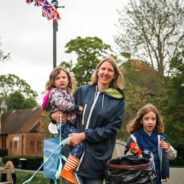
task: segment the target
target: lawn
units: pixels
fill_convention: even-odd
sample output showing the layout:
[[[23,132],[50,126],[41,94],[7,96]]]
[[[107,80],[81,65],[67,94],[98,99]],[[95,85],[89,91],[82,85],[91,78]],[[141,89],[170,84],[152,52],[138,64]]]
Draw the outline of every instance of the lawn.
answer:
[[[16,180],[17,180],[16,184],[22,184],[26,181],[34,174],[33,172],[17,171],[16,172]],[[43,173],[37,173],[31,181],[32,182],[27,183],[30,184],[50,184],[50,179],[44,178],[44,177]],[[63,182],[61,181],[60,181],[60,184]],[[57,183],[59,184],[59,182]],[[64,184],[64,182],[62,183]]]
[[[30,172],[16,171],[16,176],[17,180],[16,184],[23,184],[23,182],[24,182],[30,178],[30,177],[34,174]],[[37,173],[33,179],[31,180],[30,184],[50,184],[50,180],[46,178],[44,178],[43,173]]]

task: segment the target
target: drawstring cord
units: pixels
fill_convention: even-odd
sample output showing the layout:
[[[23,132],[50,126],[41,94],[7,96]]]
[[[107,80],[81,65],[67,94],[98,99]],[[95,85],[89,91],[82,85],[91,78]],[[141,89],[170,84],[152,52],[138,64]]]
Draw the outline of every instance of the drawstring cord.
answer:
[[[102,102],[102,108],[103,110],[104,102],[104,95],[103,93]]]
[[[97,87],[96,85],[96,89],[94,97],[94,102],[97,96],[99,92],[99,94],[102,92],[98,91]],[[104,104],[104,93],[103,91],[102,102],[101,107],[103,110]]]

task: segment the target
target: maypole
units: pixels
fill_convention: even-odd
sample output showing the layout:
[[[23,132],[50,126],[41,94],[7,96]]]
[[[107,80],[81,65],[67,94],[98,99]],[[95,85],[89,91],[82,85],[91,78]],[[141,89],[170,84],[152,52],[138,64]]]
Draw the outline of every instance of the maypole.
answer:
[[[33,2],[34,2],[34,5],[37,6],[42,7],[42,16],[46,17],[49,20],[53,19],[53,68],[56,67],[57,59],[57,39],[58,23],[58,19],[60,19],[60,16],[57,10],[59,8],[64,8],[64,6],[58,6],[58,1],[56,0],[52,0],[52,1],[50,4],[49,1],[45,0],[27,0],[25,1],[29,4]]]
[[[57,35],[58,27],[58,23],[53,21],[53,68],[57,67],[56,66],[57,60]],[[57,10],[58,7],[58,1],[56,0],[52,0],[52,3]]]
[[[59,8],[64,8],[64,6],[58,6],[58,1],[56,0],[52,0],[50,4],[47,0],[27,0],[25,1],[29,4],[33,2],[35,6],[42,7],[42,16],[45,17],[49,20],[53,20],[53,68],[55,68],[57,63],[57,39],[58,23],[58,19],[60,19],[60,16],[57,10]],[[31,181],[34,176],[35,174],[36,176],[37,170],[32,177],[24,183],[24,184]],[[56,183],[56,180],[50,180],[51,183]],[[42,164],[38,170],[42,167],[45,163]]]
[[[57,63],[57,35],[58,27],[58,23],[57,21],[53,21],[53,68],[55,68]],[[64,8],[64,6],[58,6],[58,1],[56,0],[52,0],[51,2],[57,11],[58,8]]]

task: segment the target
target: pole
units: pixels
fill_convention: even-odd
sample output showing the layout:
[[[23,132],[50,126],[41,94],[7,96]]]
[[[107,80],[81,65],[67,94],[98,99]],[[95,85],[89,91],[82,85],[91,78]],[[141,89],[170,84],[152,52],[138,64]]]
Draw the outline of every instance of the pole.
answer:
[[[53,20],[53,68],[55,68],[57,63],[57,36],[58,26],[57,22],[54,22]],[[56,0],[52,0],[53,7],[54,6],[57,10],[58,6],[58,1]],[[50,184],[54,184],[55,183],[54,180],[50,179]]]
[[[57,35],[58,27],[58,23],[53,21],[53,68],[55,68],[57,64]],[[54,6],[57,10],[58,6],[58,1],[56,0],[52,0],[53,7]]]
[[[57,38],[58,24],[57,23],[53,21],[53,68],[55,68],[57,64]]]
[[[53,68],[55,68],[57,63],[57,35],[58,27],[58,23],[53,21]],[[56,9],[59,8],[64,8],[63,6],[61,7],[58,6],[58,1],[56,0],[52,0],[52,2],[51,2]],[[54,184],[55,183],[54,180],[51,179],[50,182],[50,184]]]

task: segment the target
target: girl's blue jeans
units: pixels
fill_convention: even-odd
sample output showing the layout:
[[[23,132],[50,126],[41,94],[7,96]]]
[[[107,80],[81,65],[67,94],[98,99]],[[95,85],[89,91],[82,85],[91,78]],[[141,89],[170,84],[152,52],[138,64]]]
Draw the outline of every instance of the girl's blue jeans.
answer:
[[[63,138],[67,138],[69,134],[74,133],[79,133],[81,132],[77,129],[71,124],[67,122],[66,123],[62,125],[61,130],[62,136]],[[84,150],[84,143],[82,142],[76,146],[72,149],[71,153],[73,156],[78,158],[79,160]]]

